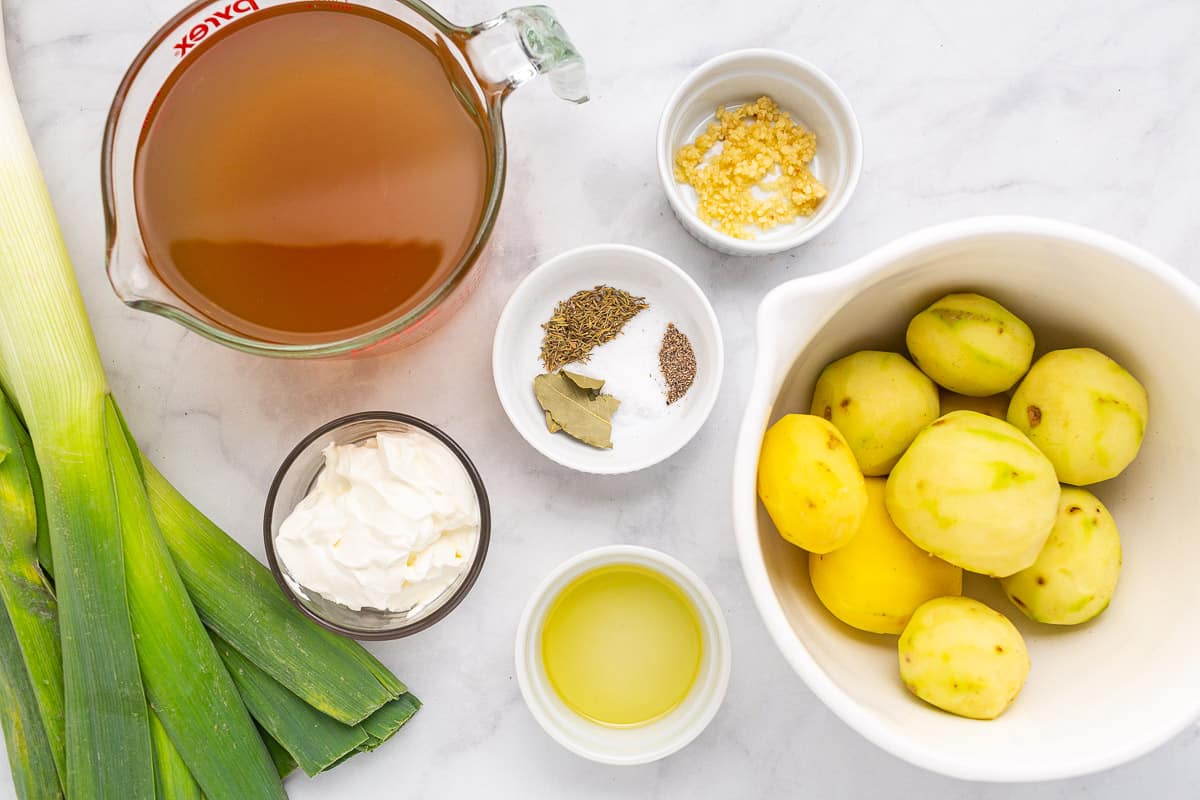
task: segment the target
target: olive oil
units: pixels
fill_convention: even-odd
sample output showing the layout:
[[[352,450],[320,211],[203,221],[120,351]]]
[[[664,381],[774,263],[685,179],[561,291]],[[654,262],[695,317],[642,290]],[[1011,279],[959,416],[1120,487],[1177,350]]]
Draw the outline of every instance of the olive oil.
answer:
[[[606,726],[629,727],[648,724],[669,714],[685,700],[701,668],[703,639],[699,616],[693,603],[679,586],[660,573],[635,565],[610,565],[590,571],[567,585],[553,602],[544,623],[541,638],[543,664],[552,686],[567,706],[585,718]]]
[[[150,265],[169,288],[217,325],[265,342],[302,343],[352,337],[389,322],[415,307],[446,282],[468,250],[482,219],[492,161],[489,129],[452,45],[371,8],[335,2],[305,2],[268,7],[222,27],[187,52],[152,107],[142,132],[134,167],[136,208]]]

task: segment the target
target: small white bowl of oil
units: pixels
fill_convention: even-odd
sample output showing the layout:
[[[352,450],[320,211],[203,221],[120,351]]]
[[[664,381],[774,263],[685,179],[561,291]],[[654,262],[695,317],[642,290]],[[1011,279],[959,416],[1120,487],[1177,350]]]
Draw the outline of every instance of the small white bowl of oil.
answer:
[[[523,698],[538,723],[555,740],[575,754],[604,764],[635,765],[659,760],[683,748],[705,729],[723,702],[729,679],[731,658],[728,628],[714,596],[695,573],[674,558],[653,549],[617,544],[587,551],[559,565],[536,589],[519,623],[516,641],[516,673]]]
[[[731,255],[765,255],[785,251],[811,240],[834,222],[847,205],[857,185],[863,162],[863,143],[857,119],[847,97],[826,73],[807,61],[784,52],[764,49],[746,49],[723,54],[702,64],[684,79],[665,106],[657,133],[657,160],[660,179],[674,214],[693,237],[714,250]],[[829,192],[813,214],[755,233],[755,238],[739,239],[713,227],[698,216],[698,195],[692,187],[675,181],[675,157],[680,149],[697,138],[713,120],[716,108],[730,108],[750,103],[763,96],[771,97],[792,119],[816,135],[816,154],[808,168]]]

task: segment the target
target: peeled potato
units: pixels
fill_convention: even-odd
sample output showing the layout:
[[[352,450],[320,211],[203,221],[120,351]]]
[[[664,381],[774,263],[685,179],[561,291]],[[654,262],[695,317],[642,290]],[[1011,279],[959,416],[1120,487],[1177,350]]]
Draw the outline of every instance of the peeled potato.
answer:
[[[938,417],[939,408],[937,390],[931,380],[897,352],[860,351],[832,363],[823,370],[817,381],[810,413],[831,421],[845,437],[863,473],[870,476],[887,474],[921,429]]]
[[[1020,633],[1006,617],[973,599],[962,597],[945,597],[929,601],[917,609],[898,640],[900,677],[914,695],[937,707],[960,716],[976,719],[995,719],[1009,707],[1022,689],[1030,668],[1028,653]]]
[[[822,417],[790,413],[770,427],[764,437],[758,467],[758,495],[783,539],[812,552],[826,553],[846,544],[860,530],[867,506],[867,494],[863,476],[846,441],[834,426]]]
[[[922,431],[894,468],[887,482],[887,508],[896,525],[919,547],[965,569],[998,577],[1010,575],[1033,564],[1055,522],[1061,489],[1050,462],[1020,431],[1003,421],[971,411],[956,411],[942,417]]]
[[[1044,547],[1032,566],[1002,580],[1001,584],[1009,598],[1032,620],[1056,625],[1073,625],[1092,619],[1107,608],[1118,581],[1122,558],[1118,529],[1111,515],[1096,496],[1084,489],[1063,487],[1057,521]]]
[[[1006,420],[1010,399],[1008,395],[1002,394],[992,395],[985,397],[971,397],[940,389],[940,416],[959,410],[969,410],[984,414],[1002,420]]]
[[[1049,352],[1038,360],[1014,394],[1008,412],[1008,421],[1024,432],[1049,458],[1062,482],[1079,486],[1091,484],[1117,476],[1134,460],[1141,446],[1148,420],[1148,397],[1145,389],[1131,374],[1110,358],[1090,347]]]
[[[939,300],[913,318],[907,329],[906,343],[914,362],[939,385],[963,395],[981,397],[1005,392],[1013,386],[1029,368],[1035,345],[1033,333],[1028,325],[998,303],[978,294],[951,294]]]
[[[962,593],[962,570],[919,549],[892,523],[885,506],[885,479],[869,477],[866,481],[868,507],[862,526],[849,543],[830,553],[809,555],[809,573],[816,595],[833,615],[850,626],[873,633],[900,634],[916,607],[933,598]]]

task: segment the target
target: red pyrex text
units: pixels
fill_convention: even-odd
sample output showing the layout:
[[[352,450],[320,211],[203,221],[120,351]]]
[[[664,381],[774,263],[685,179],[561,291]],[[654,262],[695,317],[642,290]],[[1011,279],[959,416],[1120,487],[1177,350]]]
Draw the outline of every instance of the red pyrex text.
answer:
[[[258,0],[237,0],[220,10],[216,10],[202,22],[192,27],[174,47],[179,57],[183,56],[210,33],[218,28],[225,22],[231,21],[235,17],[250,12],[259,10]]]

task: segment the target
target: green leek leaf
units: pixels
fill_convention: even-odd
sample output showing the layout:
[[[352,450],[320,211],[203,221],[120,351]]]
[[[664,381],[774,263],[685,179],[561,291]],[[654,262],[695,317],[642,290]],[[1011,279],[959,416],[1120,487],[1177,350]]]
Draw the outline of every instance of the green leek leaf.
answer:
[[[126,582],[142,678],[150,704],[188,768],[207,796],[218,798],[285,798],[275,767],[231,679],[195,611],[156,524],[137,464],[114,404],[109,401],[107,418],[111,462],[115,476],[125,559]]]

